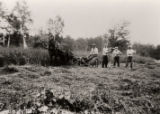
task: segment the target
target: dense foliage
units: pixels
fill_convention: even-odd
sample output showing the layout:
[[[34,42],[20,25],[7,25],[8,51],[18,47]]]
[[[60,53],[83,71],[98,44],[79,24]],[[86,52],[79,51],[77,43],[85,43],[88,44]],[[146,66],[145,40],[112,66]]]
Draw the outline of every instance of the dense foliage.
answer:
[[[150,57],[154,58],[158,60],[160,59],[160,45],[156,46],[151,45],[149,44],[145,44],[135,43],[133,46],[133,48],[138,52],[136,53],[142,56],[149,57]]]

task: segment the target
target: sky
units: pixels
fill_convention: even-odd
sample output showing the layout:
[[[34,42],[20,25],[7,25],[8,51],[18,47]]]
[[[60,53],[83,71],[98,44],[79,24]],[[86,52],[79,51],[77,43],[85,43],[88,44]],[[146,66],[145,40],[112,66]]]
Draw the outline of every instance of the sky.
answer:
[[[31,15],[34,21],[31,29],[32,33],[37,33],[41,28],[45,29],[47,25],[47,22],[49,18],[53,18],[54,19],[56,15],[58,15],[62,17],[64,21],[65,25],[64,30],[64,36],[69,35],[74,38],[85,37],[94,37],[105,34],[109,28],[111,28],[116,25],[122,23],[123,21],[127,21],[131,23],[130,24],[128,28],[130,32],[130,36],[129,37],[132,42],[137,42],[141,43],[159,45],[160,43],[160,1],[158,0],[26,0],[31,11]],[[16,0],[0,0],[3,4],[3,6],[9,9],[9,10],[12,9],[15,4]]]

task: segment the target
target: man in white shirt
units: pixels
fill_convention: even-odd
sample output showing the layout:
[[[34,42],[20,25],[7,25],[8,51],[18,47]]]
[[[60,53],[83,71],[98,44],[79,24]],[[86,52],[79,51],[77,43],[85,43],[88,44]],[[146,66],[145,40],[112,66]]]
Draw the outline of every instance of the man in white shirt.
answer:
[[[127,50],[126,54],[127,54],[126,67],[127,68],[129,63],[130,63],[130,67],[132,70],[133,66],[133,55],[135,52],[130,45],[129,48]]]
[[[104,47],[102,51],[102,68],[105,68],[103,67],[107,68],[108,64],[108,53],[109,51],[107,47],[107,44],[104,44]]]
[[[91,47],[90,55],[98,55],[98,48],[96,48],[96,44],[92,44],[92,49]]]
[[[114,64],[113,64],[115,68],[116,65],[116,63],[119,68],[120,66],[120,56],[121,52],[119,51],[118,47],[115,47],[113,52],[114,60]]]
[[[98,47],[97,49],[96,44],[92,44],[92,46],[89,57],[88,56],[88,61],[92,60],[94,57],[98,57]]]

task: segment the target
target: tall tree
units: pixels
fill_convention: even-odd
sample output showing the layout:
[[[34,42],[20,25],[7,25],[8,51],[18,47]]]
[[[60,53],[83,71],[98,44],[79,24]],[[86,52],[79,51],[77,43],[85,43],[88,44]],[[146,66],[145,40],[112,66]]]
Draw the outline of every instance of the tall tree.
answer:
[[[129,32],[128,27],[129,23],[127,22],[123,22],[123,23],[114,27],[110,29],[109,28],[108,35],[105,35],[105,37],[107,40],[109,44],[107,44],[111,47],[119,46],[117,47],[121,48],[119,49],[123,51],[126,50],[126,49],[129,44],[130,43],[128,37],[129,39]]]
[[[63,20],[60,16],[56,16],[55,19],[56,20],[54,20],[50,18],[48,21],[48,31],[51,36],[54,36],[52,37],[56,40],[61,40],[59,39],[63,32],[64,25],[64,21]]]
[[[16,16],[20,23],[18,23],[19,28],[17,28],[17,30],[22,36],[23,43],[23,47],[26,48],[28,47],[26,41],[26,35],[29,34],[29,26],[33,21],[31,18],[31,14],[30,12],[27,4],[26,1],[22,0],[24,1],[17,2],[13,10],[13,14]]]
[[[4,34],[8,34],[8,40],[7,47],[11,46],[10,45],[10,35],[13,33],[13,29],[12,24],[13,24],[11,20],[14,19],[12,17],[14,16],[12,15],[7,14],[7,13],[2,6],[2,4],[0,1],[0,19],[1,17],[0,22],[0,28],[2,31],[6,31],[3,33],[3,39],[4,43],[3,41],[4,45],[5,45]]]
[[[4,15],[4,11],[2,6],[2,2],[0,2],[0,27],[2,30],[3,26],[1,25],[2,23],[3,17]],[[3,46],[5,42],[4,41],[4,35],[5,34],[1,33],[2,35],[1,36],[3,39]]]

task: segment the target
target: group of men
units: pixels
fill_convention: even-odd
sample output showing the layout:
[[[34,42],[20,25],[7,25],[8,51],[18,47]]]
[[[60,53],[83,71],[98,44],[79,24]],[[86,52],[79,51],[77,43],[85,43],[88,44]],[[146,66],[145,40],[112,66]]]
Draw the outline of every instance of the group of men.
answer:
[[[106,45],[105,43],[102,51],[102,68],[106,68],[108,67],[109,59],[109,54],[111,53],[114,59],[113,65],[115,68],[116,64],[119,68],[120,66],[120,55],[123,53],[117,48],[119,47],[112,48],[112,49],[107,47],[107,43]],[[126,66],[127,68],[130,63],[130,67],[132,70],[133,66],[133,54],[136,52],[131,48],[133,47],[129,46],[126,52],[126,57],[127,55],[126,60]],[[92,44],[92,47],[90,53],[89,59],[91,59],[95,57],[98,57],[98,47],[97,49],[96,44]]]

